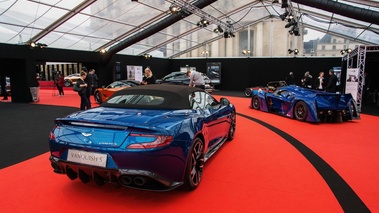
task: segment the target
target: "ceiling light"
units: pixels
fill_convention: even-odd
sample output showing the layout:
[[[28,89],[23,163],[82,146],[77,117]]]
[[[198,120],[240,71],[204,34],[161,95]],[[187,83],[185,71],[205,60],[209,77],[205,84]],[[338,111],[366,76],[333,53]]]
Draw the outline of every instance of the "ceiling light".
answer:
[[[99,52],[103,54],[106,53],[106,49],[102,48],[101,48]]]
[[[144,54],[143,57],[144,55],[145,59],[150,59],[152,56],[149,54]]]
[[[37,46],[35,42],[31,42],[30,45],[30,46],[34,48],[35,47]]]
[[[197,26],[201,27],[204,28],[202,27],[207,27],[209,25],[209,21],[203,18],[197,23]]]
[[[224,32],[220,25],[219,24],[215,30],[214,28],[214,32],[217,33],[223,33]]]
[[[224,38],[228,38],[235,37],[234,33],[231,31],[225,31],[224,34]]]
[[[172,14],[176,14],[180,12],[181,10],[181,8],[179,6],[175,5],[172,4],[169,8],[169,9]]]

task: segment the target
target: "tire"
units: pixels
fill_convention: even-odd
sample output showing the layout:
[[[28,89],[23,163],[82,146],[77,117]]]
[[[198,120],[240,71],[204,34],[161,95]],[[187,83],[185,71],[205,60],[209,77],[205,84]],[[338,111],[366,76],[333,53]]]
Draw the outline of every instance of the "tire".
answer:
[[[247,88],[245,91],[245,95],[246,97],[250,97],[252,93],[250,88]]]
[[[293,114],[294,112],[294,118],[297,120],[301,121],[305,121],[307,117],[308,113],[308,109],[306,105],[303,101],[300,101],[296,103],[294,107]]]
[[[71,82],[72,81],[65,80],[64,83],[65,86],[68,87],[72,85]]]
[[[256,94],[254,97],[253,95],[252,102],[252,107],[257,110],[261,109],[260,108],[260,103],[259,98]]]
[[[236,114],[234,111],[231,115],[231,121],[229,130],[228,135],[227,141],[230,141],[234,139],[235,132],[236,128]]]
[[[96,103],[101,104],[102,102],[102,98],[100,92],[96,91],[95,90],[94,96],[94,100],[95,98]]]
[[[194,140],[190,150],[187,162],[186,170],[184,178],[184,182],[183,186],[185,190],[190,191],[191,191],[197,188],[201,181],[203,171],[204,161],[204,144],[202,140],[198,137],[197,136]]]

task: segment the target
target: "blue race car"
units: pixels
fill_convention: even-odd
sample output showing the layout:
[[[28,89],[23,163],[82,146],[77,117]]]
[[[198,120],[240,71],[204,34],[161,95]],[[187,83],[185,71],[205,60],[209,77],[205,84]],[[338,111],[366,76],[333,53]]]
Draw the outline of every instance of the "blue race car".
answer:
[[[236,126],[236,113],[234,105],[224,98],[219,101],[203,90],[197,88],[180,85],[160,85],[156,84],[129,88],[118,91],[98,107],[74,113],[63,118],[55,119],[55,125],[50,134],[49,144],[51,154],[50,159],[54,172],[67,175],[72,180],[79,178],[82,182],[86,183],[92,180],[97,184],[112,183],[123,186],[148,190],[163,191],[173,189],[180,186],[190,191],[198,187],[202,177],[204,163],[219,149],[224,142],[233,139]]]
[[[250,107],[251,108],[267,112],[277,113],[278,114],[293,118],[300,121],[317,122],[327,122],[346,121],[360,118],[359,112],[357,112],[357,106],[351,94],[339,94],[326,92],[303,88],[295,85],[278,87],[273,93],[260,89],[252,91],[252,97]]]

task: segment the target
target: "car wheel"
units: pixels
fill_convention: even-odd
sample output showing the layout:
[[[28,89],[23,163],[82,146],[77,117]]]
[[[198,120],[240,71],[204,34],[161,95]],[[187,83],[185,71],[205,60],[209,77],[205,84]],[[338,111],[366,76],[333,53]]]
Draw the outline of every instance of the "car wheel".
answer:
[[[67,80],[65,82],[64,80],[64,85],[67,87],[71,86],[71,82]]]
[[[302,101],[300,101],[296,103],[294,107],[294,118],[300,121],[305,121],[307,117],[308,111],[306,104]]]
[[[191,147],[189,154],[189,158],[187,162],[186,173],[185,172],[184,183],[184,189],[189,190],[193,190],[197,188],[200,183],[202,177],[204,162],[204,146],[203,142],[200,138],[196,137]]]
[[[233,112],[230,117],[231,117],[231,121],[229,131],[227,140],[229,141],[233,140],[235,134],[236,126],[236,114],[233,110]]]
[[[246,97],[250,97],[252,93],[250,88],[247,88],[245,91],[245,95]]]
[[[256,94],[254,97],[253,95],[252,102],[252,106],[254,109],[259,110],[260,109],[260,105],[259,98]]]
[[[101,104],[102,102],[102,100],[100,92],[96,91],[95,90],[94,96],[94,100],[95,98],[96,103]]]

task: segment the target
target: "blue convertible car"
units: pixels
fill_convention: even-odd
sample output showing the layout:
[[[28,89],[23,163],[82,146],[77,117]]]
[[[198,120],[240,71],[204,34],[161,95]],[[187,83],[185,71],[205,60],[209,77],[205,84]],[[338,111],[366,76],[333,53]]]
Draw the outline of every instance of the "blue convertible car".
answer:
[[[292,85],[290,86],[286,86],[280,87],[272,93],[260,89],[252,91],[252,97],[250,107],[258,110],[275,113],[296,119],[301,121],[316,122],[325,122],[346,121],[354,119],[359,119],[359,112],[357,112],[357,106],[351,94],[338,94],[308,89]]]
[[[220,102],[203,90],[197,88],[179,85],[146,85],[118,91],[99,107],[77,112],[55,120],[55,125],[50,134],[49,142],[51,155],[50,159],[54,172],[67,175],[71,180],[78,178],[85,183],[92,180],[97,184],[112,183],[129,187],[150,190],[165,191],[181,186],[185,189],[190,190],[196,189],[201,180],[204,164],[221,146],[225,141],[233,139],[236,126],[236,116],[235,107],[226,99],[221,97]]]

